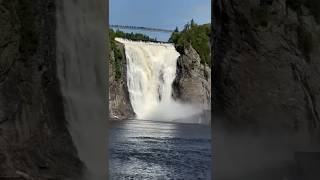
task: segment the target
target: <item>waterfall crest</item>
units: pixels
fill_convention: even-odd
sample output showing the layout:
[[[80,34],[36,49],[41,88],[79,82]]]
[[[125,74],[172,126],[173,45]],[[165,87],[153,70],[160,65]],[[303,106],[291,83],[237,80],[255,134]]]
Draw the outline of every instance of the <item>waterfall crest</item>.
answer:
[[[165,43],[143,42],[132,41],[120,38],[116,38],[116,41],[124,44],[127,63],[127,81],[130,100],[137,119],[164,120],[173,120],[185,118],[201,112],[201,108],[191,105],[183,104],[175,101],[172,97],[172,84],[176,75],[176,68],[177,60],[180,55],[176,50],[173,44]]]

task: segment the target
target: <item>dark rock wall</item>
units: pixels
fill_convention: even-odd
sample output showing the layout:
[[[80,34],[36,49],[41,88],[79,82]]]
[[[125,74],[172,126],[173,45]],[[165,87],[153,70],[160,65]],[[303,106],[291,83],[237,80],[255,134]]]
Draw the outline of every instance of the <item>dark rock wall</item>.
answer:
[[[106,79],[108,70],[106,62],[107,54],[107,45],[108,39],[106,35],[108,7],[107,1],[103,0],[75,0],[71,1],[59,0],[57,3],[56,13],[57,17],[56,42],[56,55],[57,73],[63,97],[65,113],[67,119],[69,132],[76,147],[79,157],[86,167],[86,179],[93,179],[98,180],[107,178],[108,162],[107,144],[108,140],[108,115]]]
[[[120,62],[120,66],[121,76],[118,80],[116,77],[115,67],[114,60],[114,52],[110,50],[109,73],[109,115],[111,118],[120,119],[134,118],[135,116],[130,100],[127,84],[127,62],[126,58],[124,45],[120,43],[116,42],[117,48],[120,50],[122,58]]]
[[[319,26],[313,14],[301,3],[292,8],[292,0],[212,0],[212,24],[214,28],[212,41],[213,55],[212,104],[214,113],[212,125],[213,129],[213,172],[215,179],[260,180],[281,179],[304,180],[313,178],[301,177],[300,175],[307,172],[304,168],[312,169],[318,172],[319,166],[308,160],[301,164],[297,155],[297,151],[312,152],[319,152],[319,145],[320,78],[319,74],[320,66]],[[306,153],[309,159],[316,157],[311,153]]]
[[[77,153],[67,129],[67,123],[65,118],[61,94],[56,72],[56,44],[55,39],[56,21],[55,0],[0,0],[0,73],[0,177],[4,176],[15,177],[22,176],[43,179],[47,177],[53,177],[65,179],[77,179],[75,177],[81,174],[82,164],[78,158]]]
[[[320,56],[320,27],[311,12],[304,5],[299,5],[299,10],[293,10],[287,0],[214,0],[213,5],[213,26],[215,27],[213,43],[214,52],[213,87],[213,93],[214,109],[228,118],[232,125],[246,125],[258,128],[285,128],[292,131],[303,131],[314,132],[319,131],[320,119],[320,78],[319,74],[320,70],[319,60]]]

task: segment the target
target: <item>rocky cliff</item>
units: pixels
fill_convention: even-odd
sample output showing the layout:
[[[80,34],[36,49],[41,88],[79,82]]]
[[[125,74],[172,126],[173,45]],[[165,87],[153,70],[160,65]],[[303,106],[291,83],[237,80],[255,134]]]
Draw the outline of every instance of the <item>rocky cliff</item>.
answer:
[[[55,0],[35,0],[31,1],[19,0],[0,0],[0,104],[0,179],[12,178],[31,179],[77,179],[80,174],[83,167],[81,162],[78,158],[77,153],[68,130],[64,112],[62,98],[56,72],[56,52],[55,25],[56,23]]]
[[[212,6],[214,31],[212,40],[213,56],[213,111],[213,138],[215,159],[213,173],[216,179],[262,180],[279,179],[291,179],[296,180],[319,179],[319,162],[310,161],[318,158],[317,153],[306,153],[305,157],[300,157],[297,151],[314,152],[319,152],[319,144],[320,78],[319,74],[320,66],[319,26],[317,16],[305,2],[310,1],[280,0],[214,0]],[[316,6],[318,1],[314,1],[313,5]]]
[[[109,73],[109,110],[110,114],[108,115],[112,118],[119,119],[134,118],[135,114],[131,105],[127,84],[127,64],[126,66],[127,61],[126,59],[124,45],[115,41],[115,50],[110,50]]]
[[[199,55],[191,45],[184,46],[186,47],[177,48],[181,55],[177,61],[177,74],[172,86],[173,88],[173,96],[175,100],[186,103],[199,104],[205,105],[208,109],[211,105],[211,71],[210,67],[200,64],[201,60]],[[120,119],[133,118],[135,115],[131,105],[127,84],[127,80],[126,63],[127,63],[124,46],[124,45],[115,41],[115,48],[110,51],[109,72],[109,110],[111,118]]]
[[[303,132],[319,132],[320,118],[320,75],[320,66],[319,62],[320,54],[320,27],[316,14],[301,1],[285,0],[215,0],[213,4],[214,37],[213,41],[214,45],[213,95],[214,109],[228,119],[233,125],[250,126],[257,129],[284,128],[290,131]]]
[[[190,44],[176,49],[180,52],[180,56],[177,61],[177,68],[176,77],[173,83],[173,97],[177,100],[186,103],[199,104],[203,104],[211,108],[211,71],[210,67],[200,64],[201,60],[199,55],[193,47]]]

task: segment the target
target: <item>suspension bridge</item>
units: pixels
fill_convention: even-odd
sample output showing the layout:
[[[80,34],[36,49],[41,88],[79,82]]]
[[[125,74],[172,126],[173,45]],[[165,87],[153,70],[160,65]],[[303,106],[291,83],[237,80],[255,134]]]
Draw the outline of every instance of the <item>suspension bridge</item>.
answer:
[[[124,29],[137,30],[148,31],[152,32],[156,32],[171,33],[175,31],[171,30],[158,28],[142,27],[136,26],[120,25],[117,25],[113,24],[115,25],[109,25],[109,27],[113,28]]]

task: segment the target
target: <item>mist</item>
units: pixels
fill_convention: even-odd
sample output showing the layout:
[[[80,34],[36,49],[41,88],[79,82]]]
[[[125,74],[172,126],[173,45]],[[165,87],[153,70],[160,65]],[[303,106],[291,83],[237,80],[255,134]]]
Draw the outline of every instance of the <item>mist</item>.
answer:
[[[191,118],[198,118],[194,115],[200,115],[204,109],[204,105],[199,104],[190,104],[177,101],[172,97],[173,88],[172,85],[176,76],[177,66],[177,60],[180,55],[176,50],[173,44],[167,43],[137,42],[119,38],[116,38],[117,42],[124,43],[127,63],[127,81],[130,100],[133,109],[137,116],[137,119],[165,121],[173,121],[173,120],[186,123],[191,123],[196,121]]]
[[[298,152],[310,152],[319,151],[319,146],[316,141],[312,141],[311,135],[307,132],[293,132],[283,129],[258,129],[238,126],[230,127],[224,123],[227,119],[221,119],[214,116],[212,125],[213,149],[213,174],[216,180],[258,180],[285,180],[302,180],[299,171],[298,161],[301,157]]]
[[[195,116],[195,115],[199,115],[203,112],[204,108],[202,105],[189,104],[177,102],[173,101],[174,102],[167,103],[163,103],[159,104],[156,108],[145,115],[145,118],[148,119],[163,121],[173,121],[187,123],[191,123],[196,122],[191,118]]]

